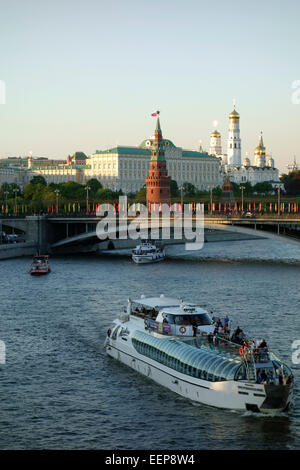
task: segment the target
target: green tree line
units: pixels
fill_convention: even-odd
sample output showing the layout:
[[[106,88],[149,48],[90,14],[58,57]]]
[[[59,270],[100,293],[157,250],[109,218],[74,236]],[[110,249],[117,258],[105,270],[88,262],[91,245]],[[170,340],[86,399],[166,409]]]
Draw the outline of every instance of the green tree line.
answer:
[[[84,184],[75,182],[51,183],[48,184],[43,176],[37,174],[25,187],[23,192],[16,183],[3,183],[0,189],[0,199],[2,203],[11,206],[24,203],[55,204],[58,198],[60,203],[73,202],[75,201],[82,202],[86,201],[88,186],[88,197],[90,202],[115,201],[124,193],[120,190],[116,192],[108,188],[103,188],[102,184],[95,178],[91,179]],[[185,182],[180,188],[175,180],[171,180],[171,199],[180,201],[181,197],[185,200],[209,200],[210,196],[210,191],[199,190],[191,183]],[[269,197],[275,194],[271,183],[267,182],[258,183],[252,186],[248,181],[241,185],[231,182],[233,190],[234,196],[240,198],[242,193],[241,186],[243,186],[244,197]],[[286,194],[292,196],[300,195],[300,171],[296,172],[292,172],[287,175],[282,175],[281,179]],[[127,195],[129,200],[142,203],[146,203],[146,185],[136,193],[131,193]],[[212,195],[214,200],[218,200],[222,194],[222,187],[216,187],[212,189]]]

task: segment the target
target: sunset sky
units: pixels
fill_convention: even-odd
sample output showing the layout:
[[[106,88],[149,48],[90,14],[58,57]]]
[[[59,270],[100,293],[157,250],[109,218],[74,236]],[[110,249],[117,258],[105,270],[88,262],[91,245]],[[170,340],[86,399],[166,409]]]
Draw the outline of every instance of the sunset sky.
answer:
[[[117,145],[138,145],[153,132],[155,120],[150,114],[158,108],[161,112],[161,124],[164,137],[171,139],[175,145],[190,149],[197,148],[200,140],[207,151],[214,120],[218,121],[217,129],[222,133],[222,151],[226,153],[228,114],[232,111],[234,98],[241,117],[242,158],[247,153],[254,162],[253,153],[262,130],[267,153],[272,153],[277,167],[283,172],[295,155],[300,164],[300,104],[292,104],[293,83],[300,78],[300,2],[296,0],[227,1],[177,0],[50,0],[12,0],[7,3],[1,0],[0,80],[6,84],[6,104],[0,104],[0,156],[27,155],[31,150],[34,156],[46,156],[50,158],[65,158],[79,149],[89,155],[96,150]]]

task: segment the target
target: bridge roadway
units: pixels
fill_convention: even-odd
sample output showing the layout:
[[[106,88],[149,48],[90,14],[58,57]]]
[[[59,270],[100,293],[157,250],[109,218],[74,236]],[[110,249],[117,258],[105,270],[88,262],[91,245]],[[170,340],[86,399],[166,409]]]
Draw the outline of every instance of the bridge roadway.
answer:
[[[59,252],[67,252],[70,248],[70,252],[83,251],[93,251],[101,249],[130,247],[135,246],[136,240],[126,237],[127,229],[119,230],[118,221],[116,218],[118,238],[114,240],[100,240],[97,235],[96,229],[98,222],[102,220],[101,217],[82,215],[74,216],[56,216],[43,215],[39,216],[15,217],[0,217],[0,232],[2,225],[25,231],[27,241],[34,242],[42,251]],[[234,234],[238,234],[244,238],[271,238],[300,245],[300,214],[284,214],[280,216],[272,214],[256,217],[245,217],[205,214],[204,223],[204,238],[207,242],[212,237],[207,235],[210,230],[220,234],[218,240],[234,239]],[[170,243],[184,243],[188,240],[183,236],[180,240],[174,237],[174,218],[166,219],[158,218],[155,224],[149,217],[144,224],[154,230],[170,228],[171,239],[163,242]],[[129,224],[136,218],[130,217],[122,221]],[[231,233],[229,238],[224,235]],[[157,235],[151,238],[160,238]],[[196,219],[192,218],[194,225]],[[108,236],[113,234],[108,232]]]
[[[220,233],[219,240],[227,240],[230,232],[231,234],[230,239],[235,239],[233,234],[239,234],[246,238],[269,238],[282,241],[284,240],[296,244],[300,245],[300,218],[273,217],[271,218],[262,217],[256,218],[242,218],[223,216],[211,216],[206,213],[204,221],[204,240],[207,241],[213,237],[207,234],[208,231],[217,231]],[[112,247],[119,248],[135,246],[136,240],[128,238],[125,240],[120,238],[127,235],[127,228],[118,232],[118,240],[112,240],[101,241],[98,237],[95,228],[89,230],[90,224],[96,225],[101,219],[100,217],[81,217],[80,222],[86,225],[86,230],[82,233],[70,235],[70,225],[66,226],[66,237],[54,242],[51,246],[54,250],[63,247],[81,244],[101,243],[102,249]],[[157,229],[168,228],[169,223],[171,239],[163,241],[168,244],[173,244],[184,243],[188,241],[183,235],[181,239],[174,239],[174,219],[170,218],[163,221],[162,219],[152,221],[149,217],[140,228],[150,227],[154,230]],[[51,217],[51,223],[56,224],[74,224],[78,223],[78,217],[70,217],[66,219],[59,217]],[[295,236],[280,233],[280,228],[282,231],[291,226],[298,226],[299,230],[299,239]],[[125,220],[130,224],[134,220],[134,217],[130,217]],[[107,238],[113,234],[108,232]],[[266,228],[273,229],[273,231],[265,230]],[[151,238],[160,238],[156,235]],[[195,223],[195,216],[192,221]]]

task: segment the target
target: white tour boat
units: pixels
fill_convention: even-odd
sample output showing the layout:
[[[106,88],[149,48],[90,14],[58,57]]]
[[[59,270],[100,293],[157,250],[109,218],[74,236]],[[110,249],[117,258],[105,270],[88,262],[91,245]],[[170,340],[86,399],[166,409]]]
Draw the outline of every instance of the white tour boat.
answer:
[[[132,259],[135,263],[140,264],[153,263],[165,260],[165,252],[164,248],[150,241],[144,241],[135,248],[132,252]]]
[[[108,355],[120,361],[138,372],[184,397],[208,405],[228,409],[270,413],[287,410],[292,399],[293,389],[293,376],[291,370],[261,342],[261,346],[248,339],[239,328],[232,335],[228,328],[228,322],[221,330],[206,311],[196,304],[184,304],[180,299],[161,297],[142,297],[137,300],[128,300],[127,308],[117,316],[107,333],[105,347]]]

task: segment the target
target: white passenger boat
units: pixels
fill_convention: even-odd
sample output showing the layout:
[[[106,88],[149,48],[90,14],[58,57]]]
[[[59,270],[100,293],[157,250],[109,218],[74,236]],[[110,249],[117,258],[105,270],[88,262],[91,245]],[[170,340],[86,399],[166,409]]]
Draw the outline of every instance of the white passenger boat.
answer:
[[[244,335],[239,336],[235,330],[235,336],[229,333],[227,326],[216,334],[216,325],[206,310],[195,304],[185,304],[179,299],[163,297],[143,297],[128,303],[127,308],[117,316],[107,334],[105,346],[108,355],[120,361],[138,372],[184,397],[208,405],[228,409],[270,413],[287,410],[292,400],[293,386],[293,376],[291,370],[273,353],[266,348],[257,347]]]
[[[153,263],[165,260],[165,252],[164,248],[151,241],[144,241],[135,248],[132,252],[132,259],[135,263],[140,264]]]

